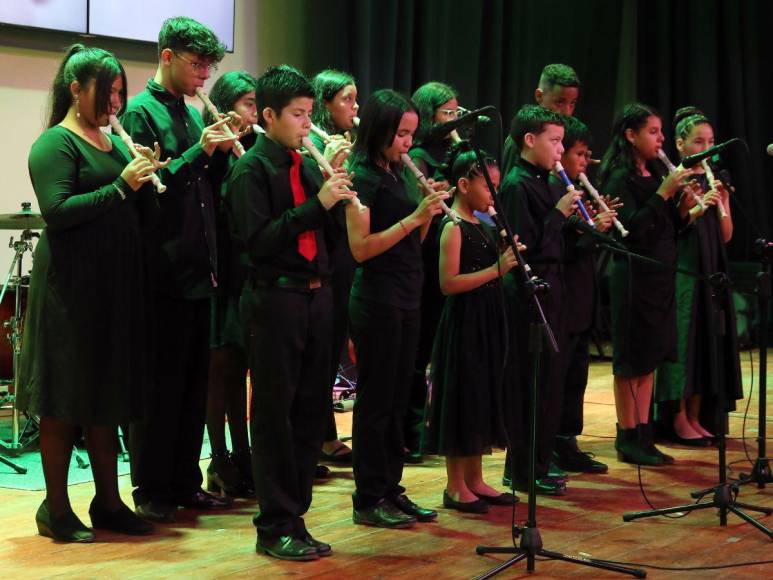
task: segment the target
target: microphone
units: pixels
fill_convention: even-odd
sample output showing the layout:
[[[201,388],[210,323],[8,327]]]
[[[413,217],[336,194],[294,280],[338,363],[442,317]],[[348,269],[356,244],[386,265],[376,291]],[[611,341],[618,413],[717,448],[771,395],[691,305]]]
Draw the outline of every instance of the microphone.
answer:
[[[772,156],[773,156],[773,143],[772,143],[767,146],[766,151],[767,155]]]
[[[711,157],[733,144],[741,140],[738,138],[734,138],[725,142],[713,146],[701,152],[683,158],[681,162],[681,166],[688,169],[700,163],[704,159]],[[768,154],[771,154],[771,146],[768,149]]]
[[[482,113],[497,111],[494,106],[486,106],[466,113],[453,120],[440,124],[436,125],[430,129],[429,134],[430,138],[437,138],[442,137],[454,130],[463,126],[479,123],[485,123],[491,120]]]
[[[491,122],[491,118],[489,116],[485,115],[479,115],[478,120],[479,123],[483,124],[487,124]],[[471,111],[464,107],[460,106],[459,105],[458,110],[461,115],[464,115],[470,113]]]

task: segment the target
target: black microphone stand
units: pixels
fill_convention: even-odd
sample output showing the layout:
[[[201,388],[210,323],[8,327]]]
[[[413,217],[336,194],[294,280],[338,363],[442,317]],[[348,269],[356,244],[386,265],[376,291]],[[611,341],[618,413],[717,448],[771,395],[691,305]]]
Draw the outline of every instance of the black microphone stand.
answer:
[[[715,508],[719,510],[720,526],[727,526],[727,512],[733,513],[773,539],[772,531],[740,509],[756,511],[769,515],[773,512],[773,508],[757,506],[736,501],[739,484],[727,482],[726,463],[726,438],[728,423],[728,413],[724,385],[716,385],[717,403],[716,407],[718,431],[717,436],[719,480],[718,485],[691,493],[692,497],[698,500],[713,492],[713,500],[672,507],[623,514],[623,520],[627,522],[638,519],[681,512],[689,512],[702,509]],[[711,290],[713,312],[709,322],[711,330],[710,351],[711,376],[716,380],[719,372],[717,343],[725,333],[725,317],[723,305],[723,294],[730,286],[730,282],[725,273],[719,272],[707,277],[692,271],[632,252],[620,244],[603,240],[596,236],[598,243],[611,252],[623,255],[641,262],[683,273],[711,285]]]
[[[478,578],[490,578],[526,558],[528,572],[534,572],[536,558],[539,557],[628,574],[640,578],[646,577],[646,572],[640,570],[578,556],[572,556],[544,549],[540,532],[537,525],[536,506],[536,438],[537,432],[539,367],[543,338],[547,341],[553,352],[559,353],[558,344],[543,311],[538,295],[549,292],[549,285],[531,274],[517,247],[511,228],[502,214],[498,194],[493,184],[480,148],[477,144],[473,144],[478,163],[492,196],[494,207],[499,217],[497,227],[501,235],[513,250],[519,265],[518,269],[522,277],[525,291],[531,301],[538,320],[530,323],[529,340],[529,351],[532,357],[533,373],[531,385],[529,445],[528,458],[528,511],[527,520],[523,526],[513,526],[512,535],[521,538],[519,547],[510,546],[504,547],[476,546],[476,554],[481,555],[490,553],[514,555]],[[514,462],[510,463],[514,473]],[[510,481],[514,481],[513,473]]]
[[[758,402],[758,454],[750,474],[741,473],[741,480],[738,485],[745,485],[751,483],[756,483],[759,489],[763,489],[765,485],[773,483],[773,476],[768,458],[766,456],[766,430],[767,368],[767,353],[769,308],[771,293],[771,255],[773,255],[773,245],[764,238],[758,238],[755,243],[755,249],[760,259],[761,269],[757,275],[757,291],[760,325],[758,339],[759,361]]]

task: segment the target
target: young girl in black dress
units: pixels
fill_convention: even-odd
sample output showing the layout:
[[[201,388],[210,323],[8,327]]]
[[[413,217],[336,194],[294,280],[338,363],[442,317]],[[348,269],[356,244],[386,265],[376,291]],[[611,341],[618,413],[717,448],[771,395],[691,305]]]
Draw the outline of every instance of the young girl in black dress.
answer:
[[[457,228],[446,216],[440,226],[439,284],[446,298],[437,330],[432,360],[432,392],[428,426],[423,443],[423,451],[446,456],[447,485],[443,495],[443,506],[465,512],[480,513],[488,512],[489,504],[510,504],[514,500],[512,494],[498,492],[485,482],[482,475],[482,455],[491,453],[492,447],[505,448],[507,443],[502,413],[502,380],[508,343],[504,299],[501,278],[517,264],[511,247],[500,253],[496,232],[476,218],[473,212],[485,212],[493,201],[475,154],[468,141],[460,141],[448,154],[446,178],[457,187],[453,208],[462,220]],[[500,174],[494,160],[487,156],[485,161],[494,186],[498,187]]]
[[[212,299],[212,312],[210,332],[210,366],[207,405],[207,430],[212,451],[212,459],[207,469],[207,490],[213,492],[221,492],[236,497],[249,497],[254,495],[250,447],[247,432],[246,391],[247,363],[241,325],[239,319],[239,299],[245,275],[232,240],[223,205],[224,186],[213,179],[212,188],[216,195],[217,213],[218,286]],[[257,111],[255,98],[256,78],[245,71],[228,71],[216,81],[209,96],[218,111],[233,111],[241,117],[240,133],[257,122]],[[255,134],[248,134],[239,140],[246,150],[255,143]],[[232,450],[227,451],[225,435],[225,418],[227,414]],[[216,121],[210,111],[205,109],[202,115],[206,126]],[[228,154],[229,169],[237,160],[237,156]]]
[[[353,421],[353,463],[356,491],[353,498],[355,523],[381,527],[402,528],[411,526],[417,521],[431,521],[437,512],[421,508],[407,498],[400,484],[403,466],[403,424],[419,331],[422,272],[421,243],[433,216],[441,212],[440,202],[448,197],[448,192],[436,192],[420,199],[416,182],[401,161],[401,155],[407,154],[418,125],[418,116],[412,102],[393,90],[375,91],[363,107],[358,137],[354,147],[349,168],[354,172],[353,187],[367,210],[362,214],[351,204],[346,207],[347,229],[352,254],[358,263],[349,306],[351,330],[357,356],[358,385]]]
[[[645,465],[661,465],[673,462],[673,458],[660,452],[653,444],[650,411],[653,389],[654,370],[665,360],[676,360],[675,274],[672,270],[623,258],[616,255],[613,259],[610,276],[610,291],[612,323],[614,390],[618,422],[616,445],[620,461]],[[662,261],[671,266],[676,265],[676,231],[685,222],[689,206],[686,195],[679,197],[679,207],[674,199],[683,187],[685,178],[692,174],[692,170],[679,169],[661,180],[659,164],[654,163],[664,141],[661,118],[652,108],[635,102],[625,107],[613,126],[612,141],[604,156],[599,175],[602,191],[619,198],[623,205],[619,210],[619,219],[631,234],[623,240],[632,252]]]
[[[73,512],[68,496],[67,481],[72,449],[80,431],[84,432],[96,489],[89,511],[93,527],[128,534],[148,534],[153,526],[136,515],[120,498],[117,479],[117,426],[139,419],[146,406],[145,388],[149,383],[148,289],[142,230],[157,209],[153,189],[145,186],[157,164],[150,149],[138,148],[144,155],[133,158],[120,138],[102,132],[110,114],[117,114],[126,102],[126,76],[120,62],[106,50],[75,45],[69,49],[54,80],[51,98],[52,108],[47,130],[34,143],[29,156],[29,174],[46,225],[36,247],[18,381],[18,408],[40,416],[40,449],[47,494],[35,516],[39,534],[67,542],[93,542],[96,536]]]

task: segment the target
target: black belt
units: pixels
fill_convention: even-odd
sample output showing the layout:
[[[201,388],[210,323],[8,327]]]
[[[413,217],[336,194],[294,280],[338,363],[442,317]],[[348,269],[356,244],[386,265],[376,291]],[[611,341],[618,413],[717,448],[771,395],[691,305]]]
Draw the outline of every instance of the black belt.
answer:
[[[300,290],[311,291],[316,290],[328,284],[327,278],[313,278],[307,279],[285,276],[281,276],[273,280],[266,280],[255,278],[249,279],[255,288],[264,288],[271,287]]]

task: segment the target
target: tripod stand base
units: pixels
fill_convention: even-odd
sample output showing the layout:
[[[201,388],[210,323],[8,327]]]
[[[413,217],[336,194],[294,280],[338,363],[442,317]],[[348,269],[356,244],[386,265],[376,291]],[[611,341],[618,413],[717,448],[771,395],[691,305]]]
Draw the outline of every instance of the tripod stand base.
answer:
[[[476,547],[477,555],[492,554],[514,554],[514,556],[477,578],[482,580],[493,577],[500,572],[526,559],[528,572],[534,572],[536,557],[567,562],[590,567],[612,571],[633,576],[639,578],[646,578],[646,571],[627,567],[598,560],[568,555],[543,549],[543,546],[539,530],[531,526],[518,530],[521,536],[520,547],[502,547],[480,546]]]
[[[712,508],[720,510],[720,525],[726,526],[726,515],[729,511],[752,525],[773,540],[773,532],[761,523],[740,509],[741,508],[769,515],[773,513],[773,508],[758,506],[737,502],[733,498],[731,484],[724,484],[713,488],[714,494],[712,501],[658,509],[624,514],[623,520],[627,522],[637,519],[683,512],[689,512]]]
[[[759,489],[763,489],[766,484],[773,484],[773,474],[767,457],[758,457],[755,461],[751,474],[742,473],[740,476],[740,480],[739,485],[745,485],[751,483],[756,483]]]

